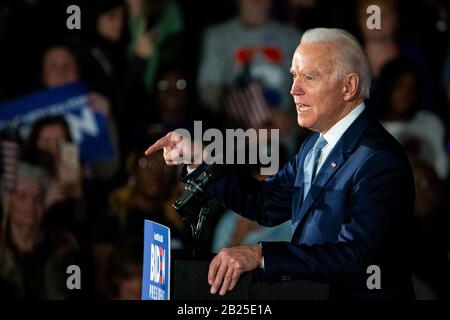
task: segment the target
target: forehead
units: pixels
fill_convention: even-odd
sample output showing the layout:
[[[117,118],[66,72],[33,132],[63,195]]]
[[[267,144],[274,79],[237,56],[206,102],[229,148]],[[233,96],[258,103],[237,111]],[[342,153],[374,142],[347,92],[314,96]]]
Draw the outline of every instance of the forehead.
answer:
[[[65,133],[65,129],[62,124],[55,123],[53,124],[49,124],[42,127],[39,133],[39,137],[41,138],[46,137],[60,137],[60,136],[64,137]]]
[[[54,62],[54,60],[61,61],[61,60],[68,61],[76,61],[72,52],[66,48],[62,47],[55,47],[50,49],[49,49],[45,56],[45,61],[48,62]]]
[[[334,70],[335,62],[336,51],[337,49],[335,45],[327,43],[313,43],[303,44],[301,43],[297,48],[293,56],[292,65],[292,70],[297,72],[301,72],[312,71],[323,73],[331,72]]]

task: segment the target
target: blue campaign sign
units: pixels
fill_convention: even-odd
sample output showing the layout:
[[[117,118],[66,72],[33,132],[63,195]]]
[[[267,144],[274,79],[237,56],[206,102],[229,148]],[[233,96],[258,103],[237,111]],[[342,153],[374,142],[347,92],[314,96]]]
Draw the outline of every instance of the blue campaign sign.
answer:
[[[104,116],[93,111],[89,106],[88,97],[89,90],[86,84],[80,82],[75,83],[47,90],[40,91],[0,104],[0,132],[10,131],[13,127],[23,139],[26,139],[32,127],[33,123],[45,117],[63,115],[67,121],[74,141],[79,144],[81,161],[84,163],[92,163],[113,157],[115,152],[111,138],[109,134],[107,123]]]
[[[149,220],[145,220],[144,229],[144,243],[143,266],[142,289],[142,300],[170,300],[170,251],[171,247],[170,240],[170,229],[167,227]]]

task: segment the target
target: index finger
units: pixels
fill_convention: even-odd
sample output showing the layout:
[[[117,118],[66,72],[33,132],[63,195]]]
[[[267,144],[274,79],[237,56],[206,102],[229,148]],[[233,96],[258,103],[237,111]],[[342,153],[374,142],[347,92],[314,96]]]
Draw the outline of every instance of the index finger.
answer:
[[[145,151],[145,155],[147,155],[147,156],[156,152],[162,149],[168,145],[169,145],[170,141],[170,135],[167,135],[157,141],[152,145]]]

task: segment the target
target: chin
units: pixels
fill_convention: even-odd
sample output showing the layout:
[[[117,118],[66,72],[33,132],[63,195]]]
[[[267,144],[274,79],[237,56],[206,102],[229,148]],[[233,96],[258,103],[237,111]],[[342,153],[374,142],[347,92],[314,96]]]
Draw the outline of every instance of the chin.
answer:
[[[299,115],[298,114],[297,121],[299,126],[304,128],[308,128],[308,130],[311,126],[312,125],[310,121],[309,121],[303,117],[302,117]]]

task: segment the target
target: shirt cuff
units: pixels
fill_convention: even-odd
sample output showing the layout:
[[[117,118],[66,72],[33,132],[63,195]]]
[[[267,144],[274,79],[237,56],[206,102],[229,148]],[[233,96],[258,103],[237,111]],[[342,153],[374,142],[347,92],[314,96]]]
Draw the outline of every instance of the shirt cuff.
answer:
[[[191,174],[194,170],[195,172],[196,168],[192,169],[193,168],[186,167],[188,175],[189,174]]]
[[[261,259],[261,264],[260,269],[261,267],[264,271],[264,256],[262,256]],[[262,242],[258,242],[258,243],[261,247],[261,256],[262,254]]]

